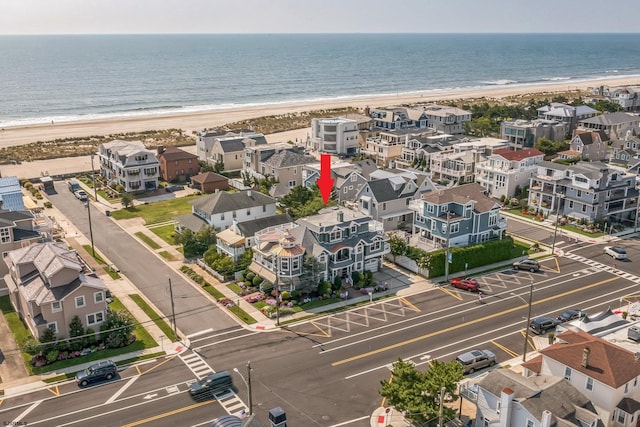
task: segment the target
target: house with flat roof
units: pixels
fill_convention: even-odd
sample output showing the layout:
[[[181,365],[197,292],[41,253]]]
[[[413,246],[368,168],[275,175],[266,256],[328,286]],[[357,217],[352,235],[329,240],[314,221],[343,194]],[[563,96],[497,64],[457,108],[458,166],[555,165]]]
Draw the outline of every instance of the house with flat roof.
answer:
[[[600,162],[579,162],[573,165],[568,165],[546,161],[542,161],[537,166],[537,173],[530,179],[528,205],[543,215],[561,215],[592,222],[602,220],[606,220],[611,223],[633,224],[638,206],[638,193],[635,174],[611,168],[607,164]]]
[[[434,104],[430,104],[422,107],[422,113],[426,118],[429,127],[440,133],[452,135],[464,134],[464,123],[472,121],[472,113],[452,106],[446,106]]]
[[[562,122],[558,122],[554,120],[536,119],[531,121],[518,119],[513,121],[502,121],[500,125],[501,127],[500,132],[501,138],[507,140],[513,149],[533,148],[538,140],[543,137],[553,141],[559,142],[564,140],[571,132],[569,123]]]
[[[560,103],[552,102],[550,105],[544,106],[537,109],[538,117],[540,119],[550,120],[567,124],[571,132],[575,129],[580,121],[587,119],[596,115],[598,111],[590,107],[584,105],[580,106],[572,106]]]
[[[24,211],[25,209],[21,187],[18,178],[14,176],[10,176],[8,177],[0,177],[0,195],[1,209],[4,209],[14,211]]]
[[[358,154],[359,148],[359,130],[358,121],[340,117],[335,118],[313,118],[311,126],[311,135],[308,139],[307,144],[308,148],[324,153],[339,155],[354,156]]]

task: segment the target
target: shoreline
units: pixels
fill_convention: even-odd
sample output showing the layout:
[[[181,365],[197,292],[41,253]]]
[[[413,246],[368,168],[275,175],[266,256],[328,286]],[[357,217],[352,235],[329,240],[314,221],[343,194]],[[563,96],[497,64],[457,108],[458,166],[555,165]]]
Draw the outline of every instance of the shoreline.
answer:
[[[47,141],[65,138],[133,132],[174,128],[183,129],[187,134],[207,128],[211,128],[238,121],[260,117],[306,111],[349,107],[360,108],[369,107],[374,108],[408,104],[415,104],[464,99],[478,99],[482,98],[501,99],[511,96],[565,92],[581,90],[596,86],[623,86],[640,85],[640,77],[624,77],[619,78],[587,80],[578,82],[564,81],[525,85],[498,85],[488,88],[472,88],[406,93],[304,102],[305,101],[194,112],[184,112],[138,116],[127,116],[98,119],[5,127],[0,132],[0,148],[23,145],[39,141]]]

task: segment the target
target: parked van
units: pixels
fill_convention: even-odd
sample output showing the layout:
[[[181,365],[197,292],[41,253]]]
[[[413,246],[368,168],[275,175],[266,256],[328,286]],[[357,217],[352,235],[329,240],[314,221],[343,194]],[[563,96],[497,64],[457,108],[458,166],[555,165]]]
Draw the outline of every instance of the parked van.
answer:
[[[70,179],[68,183],[68,188],[70,192],[74,193],[79,190],[81,189],[80,184],[77,180],[73,179]]]
[[[204,394],[213,395],[219,392],[232,388],[232,379],[230,374],[226,371],[222,371],[217,373],[211,374],[189,386],[189,394],[194,397],[204,395]]]

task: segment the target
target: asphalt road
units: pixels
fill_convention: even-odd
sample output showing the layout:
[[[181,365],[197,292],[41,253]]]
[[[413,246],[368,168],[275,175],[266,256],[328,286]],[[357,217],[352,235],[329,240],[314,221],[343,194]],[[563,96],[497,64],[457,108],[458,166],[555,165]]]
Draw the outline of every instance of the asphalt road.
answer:
[[[485,296],[481,304],[476,295],[447,286],[404,298],[392,298],[340,313],[290,325],[280,331],[264,333],[232,328],[222,331],[217,329],[194,339],[192,345],[214,371],[239,369],[246,377],[245,364],[251,360],[253,406],[260,419],[266,423],[268,409],[279,406],[286,410],[289,426],[368,426],[370,413],[383,402],[378,393],[380,382],[389,380],[391,364],[399,358],[413,361],[419,369],[427,369],[430,359],[451,360],[461,353],[476,348],[493,350],[500,364],[522,356],[529,292],[533,285],[532,318],[543,315],[555,316],[568,308],[578,308],[593,313],[620,306],[621,297],[639,293],[640,261],[640,242],[634,239],[619,242],[627,249],[631,262],[615,262],[602,251],[602,245],[557,240],[564,256],[542,262],[543,268],[539,273],[521,272],[509,269],[478,277]],[[180,425],[200,426],[225,413],[224,403],[215,400],[193,401],[186,393],[187,384],[195,379],[193,372],[178,357],[166,362],[158,361],[122,371],[120,381],[80,391],[73,382],[28,395],[5,399],[0,408],[0,420],[22,419],[32,425]],[[248,404],[247,389],[238,374],[233,373],[237,396]],[[530,340],[526,345],[529,352],[533,350]]]
[[[212,328],[218,331],[238,326],[236,322],[199,292],[181,275],[176,272],[147,248],[137,239],[118,226],[116,221],[94,208],[90,211],[94,245],[119,268],[121,272],[157,307],[167,316],[171,314],[171,301],[169,293],[169,278],[172,285],[175,305],[176,323],[179,330],[188,335]],[[67,189],[65,182],[55,182],[56,194],[47,195],[51,201],[88,239],[90,238],[89,217],[86,207]]]

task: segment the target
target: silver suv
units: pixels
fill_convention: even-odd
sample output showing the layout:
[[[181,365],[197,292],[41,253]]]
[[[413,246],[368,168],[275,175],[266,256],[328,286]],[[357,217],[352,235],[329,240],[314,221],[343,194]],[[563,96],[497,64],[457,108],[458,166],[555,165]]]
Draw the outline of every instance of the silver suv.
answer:
[[[76,381],[79,386],[84,387],[91,383],[104,380],[112,380],[117,374],[117,368],[114,362],[107,360],[91,365],[86,369],[77,373],[76,376]]]
[[[474,372],[477,370],[492,366],[496,364],[496,358],[494,353],[488,350],[473,350],[459,355],[455,360],[463,366],[465,374]]]

